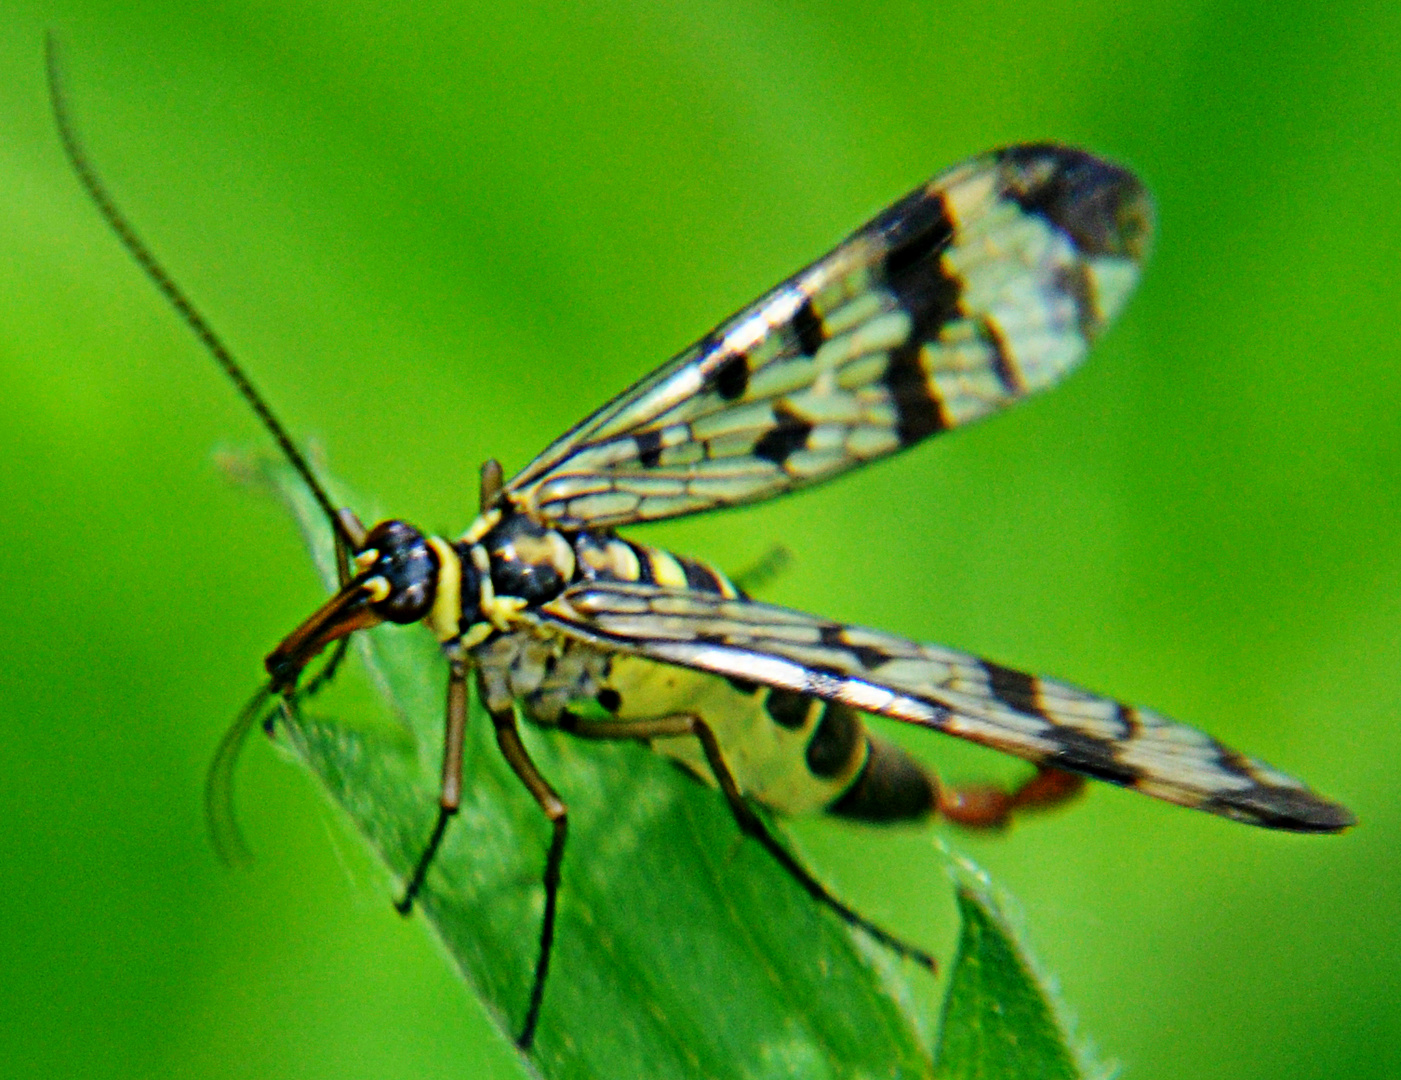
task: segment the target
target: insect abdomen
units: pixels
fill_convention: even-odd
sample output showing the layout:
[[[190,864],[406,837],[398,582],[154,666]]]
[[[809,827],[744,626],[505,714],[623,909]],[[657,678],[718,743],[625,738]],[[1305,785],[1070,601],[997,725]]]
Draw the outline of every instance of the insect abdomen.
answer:
[[[923,819],[934,811],[938,795],[937,783],[929,773],[897,746],[867,733],[868,749],[863,768],[845,792],[826,809],[834,815],[870,823],[885,823]]]
[[[619,720],[640,720],[680,714],[696,715],[714,731],[726,760],[743,794],[776,811],[790,815],[830,811],[846,817],[873,822],[917,819],[927,815],[933,807],[935,787],[925,772],[897,748],[871,737],[859,714],[847,706],[624,655],[614,655],[602,694]],[[691,736],[651,740],[652,749],[674,759],[706,782],[714,781],[697,740]]]
[[[794,814],[828,811],[857,821],[880,822],[919,819],[931,813],[938,788],[929,774],[895,746],[872,738],[858,713],[842,703],[822,701],[785,690],[738,682],[628,656],[614,656],[599,697],[619,719],[650,720],[681,713],[696,714],[714,730],[742,792],[778,812]],[[582,533],[574,538],[581,573],[590,577],[673,585],[734,599],[739,591],[722,574],[705,564],[610,535]],[[653,747],[707,781],[713,779],[695,738],[653,740]]]
[[[585,580],[634,582],[694,590],[732,599],[740,595],[739,590],[719,571],[699,561],[674,555],[659,548],[629,541],[607,533],[580,532],[573,537],[579,577]]]

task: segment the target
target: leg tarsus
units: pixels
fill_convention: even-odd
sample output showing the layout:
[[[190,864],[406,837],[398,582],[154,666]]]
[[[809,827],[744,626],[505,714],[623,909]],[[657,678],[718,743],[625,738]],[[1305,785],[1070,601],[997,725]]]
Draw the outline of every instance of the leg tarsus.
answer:
[[[737,823],[744,834],[758,842],[793,879],[816,901],[827,907],[846,923],[859,929],[880,944],[903,958],[914,961],[932,972],[937,972],[937,961],[929,952],[902,940],[864,917],[837,898],[800,863],[780,842],[769,827],[747,802],[742,799],[737,805],[733,800],[730,804]]]
[[[405,917],[411,914],[414,903],[424,884],[428,870],[438,851],[450,820],[457,813],[457,808],[440,806],[433,831],[406,885],[402,897],[393,903],[397,912]]]
[[[568,834],[567,807],[539,773],[520,740],[513,709],[492,712],[498,744],[509,765],[552,822],[552,837],[542,878],[545,897],[539,947],[525,1019],[516,1044],[522,1051],[530,1050],[538,1024],[553,945],[563,856]],[[441,800],[438,817],[432,834],[399,901],[394,904],[401,915],[408,915],[421,889],[452,817],[457,813],[461,787],[461,761],[466,715],[465,669],[454,664],[449,683]]]
[[[315,675],[298,689],[294,696],[300,702],[313,697],[333,681],[337,674],[340,666],[347,654],[351,640],[348,636],[337,640],[330,656]]]
[[[563,855],[567,838],[568,821],[567,813],[552,820],[552,838],[543,878],[545,901],[537,959],[527,1011],[516,1045],[521,1051],[528,1051],[532,1045],[543,1001],[543,995],[551,959]]]

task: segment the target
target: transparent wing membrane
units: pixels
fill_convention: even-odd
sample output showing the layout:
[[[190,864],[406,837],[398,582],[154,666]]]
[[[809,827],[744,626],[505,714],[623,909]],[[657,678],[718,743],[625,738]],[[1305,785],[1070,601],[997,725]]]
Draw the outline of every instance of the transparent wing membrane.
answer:
[[[1235,751],[1202,732],[1147,710],[1104,698],[1051,679],[1025,674],[963,653],[772,606],[694,591],[643,584],[596,584],[575,587],[537,612],[546,627],[597,646],[788,690],[941,731],[1036,763],[1077,772],[1164,800],[1262,826],[1304,832],[1333,832],[1353,824],[1351,814],[1269,765]]]
[[[1010,148],[973,159],[912,192],[819,260],[770,292],[560,438],[506,487],[515,506],[560,527],[611,527],[761,500],[817,482],[989,414],[1054,383],[1083,359],[1090,343],[1121,309],[1139,274],[1152,232],[1152,201],[1133,174],[1078,150],[1046,145]]]

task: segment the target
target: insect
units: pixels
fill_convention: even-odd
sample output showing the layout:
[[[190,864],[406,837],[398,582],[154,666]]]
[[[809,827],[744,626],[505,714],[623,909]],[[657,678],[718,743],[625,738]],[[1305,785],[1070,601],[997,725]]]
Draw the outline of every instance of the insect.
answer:
[[[1280,771],[1156,713],[950,650],[753,601],[713,567],[617,536],[617,528],[768,499],[832,477],[994,412],[1052,384],[1077,365],[1132,292],[1152,234],[1152,201],[1132,173],[1082,151],[1050,144],[1012,146],[968,160],[913,191],[817,260],[578,424],[508,481],[494,460],[482,468],[479,517],[455,540],[431,535],[397,519],[366,528],[352,512],[334,507],[306,460],[231,355],[125,221],[86,159],[67,115],[51,42],[49,68],[55,116],[72,165],[109,225],[233,381],[317,499],[337,540],[341,588],[266,657],[269,680],[242,712],[215,761],[214,778],[226,776],[245,732],[271,701],[286,711],[334,671],[350,634],[381,623],[424,623],[440,642],[447,669],[442,786],[437,821],[397,906],[409,912],[460,802],[469,681],[491,719],[503,757],[551,823],[538,956],[518,1043],[530,1047],[544,1000],[568,821],[567,805],[536,767],[519,735],[519,718],[589,740],[644,740],[720,789],[742,831],[762,845],[818,902],[902,955],[932,967],[933,957],[877,928],[834,896],[788,852],[755,805],[785,814],[824,811],[866,823],[941,817],[972,828],[999,826],[1018,810],[1069,800],[1088,776],[1250,824],[1303,832],[1340,832],[1353,816]],[[1015,788],[952,788],[864,726],[860,713],[889,717],[992,747],[1034,763],[1035,776]],[[307,666],[333,642],[337,651],[313,680],[301,681]]]

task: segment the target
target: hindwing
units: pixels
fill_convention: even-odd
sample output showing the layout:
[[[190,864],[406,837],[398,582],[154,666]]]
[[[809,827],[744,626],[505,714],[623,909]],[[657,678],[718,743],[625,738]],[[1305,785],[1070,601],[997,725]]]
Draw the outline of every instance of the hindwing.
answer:
[[[1204,733],[1143,708],[1126,705],[1050,679],[1024,674],[967,654],[768,605],[689,590],[628,583],[579,584],[533,614],[545,627],[606,650],[620,651],[842,703],[859,710],[931,728],[1044,765],[1077,772],[1174,803],[1258,825],[1303,832],[1334,832],[1353,823],[1350,812],[1268,765],[1233,750]]]

